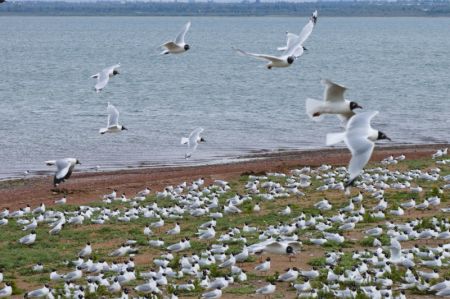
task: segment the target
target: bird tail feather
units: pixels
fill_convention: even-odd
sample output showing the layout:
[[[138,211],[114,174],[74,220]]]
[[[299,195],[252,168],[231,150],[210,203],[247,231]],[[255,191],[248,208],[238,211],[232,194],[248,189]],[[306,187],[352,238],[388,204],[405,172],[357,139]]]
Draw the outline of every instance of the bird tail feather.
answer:
[[[315,114],[320,112],[320,107],[323,106],[323,101],[321,101],[317,100],[309,98],[306,101],[306,111],[309,117],[314,120],[319,121],[322,119],[322,115],[318,115],[318,116]]]
[[[106,133],[108,129],[106,128],[101,128],[99,131],[100,134],[105,134]]]
[[[345,136],[345,132],[341,132],[339,133],[331,133],[327,134],[326,139],[326,145],[329,146],[334,145],[343,141],[344,141]]]
[[[181,139],[181,144],[187,144],[189,142],[189,138],[183,137]]]

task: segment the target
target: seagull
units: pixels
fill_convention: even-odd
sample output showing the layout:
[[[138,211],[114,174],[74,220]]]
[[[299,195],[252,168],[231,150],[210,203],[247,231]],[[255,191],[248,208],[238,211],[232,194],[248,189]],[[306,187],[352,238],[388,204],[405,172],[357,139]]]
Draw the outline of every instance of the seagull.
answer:
[[[185,155],[185,159],[186,159],[190,158],[192,154],[196,149],[199,143],[204,142],[206,141],[199,135],[205,130],[203,128],[199,127],[192,131],[188,138],[185,137],[181,138],[181,144],[187,144],[188,146],[188,151]]]
[[[30,292],[27,292],[24,297],[27,298],[38,298],[47,296],[50,292],[50,289],[48,285],[44,285],[44,287]]]
[[[251,56],[260,59],[267,60],[270,62],[265,66],[269,69],[272,69],[274,67],[282,68],[283,67],[288,67],[293,64],[294,61],[303,54],[304,50],[302,44],[301,45],[302,40],[297,39],[295,34],[289,33],[287,35],[287,45],[286,49],[281,56],[276,56],[263,54],[259,54],[247,52],[237,48],[232,48],[237,52],[243,55]]]
[[[12,294],[12,288],[11,283],[7,282],[7,284],[6,282],[4,288],[0,289],[0,298],[10,297]]]
[[[350,175],[349,179],[346,184],[347,187],[351,185],[356,178],[361,172],[370,159],[375,145],[374,141],[383,139],[392,140],[382,132],[374,129],[370,125],[371,119],[378,114],[378,111],[370,111],[368,112],[359,113],[350,119],[346,127],[346,131],[341,133],[333,133],[327,134],[327,145],[329,145],[344,141],[351,152],[352,156],[348,167],[348,171]]]
[[[299,273],[298,269],[295,267],[291,268],[289,268],[286,272],[280,275],[279,276],[277,280],[279,281],[286,282],[291,282],[297,280]]]
[[[263,287],[256,290],[256,294],[261,294],[265,296],[270,296],[270,294],[274,293],[276,289],[276,285],[273,283],[269,283],[269,284]]]
[[[33,229],[30,234],[23,237],[19,239],[19,243],[23,244],[24,245],[31,245],[35,242],[36,238],[36,233]]]
[[[54,180],[53,182],[55,187],[59,185],[59,183],[63,182],[68,179],[69,179],[72,173],[74,168],[76,164],[81,164],[78,159],[74,158],[65,158],[63,159],[55,160],[51,160],[44,162],[49,166],[56,165],[57,169],[56,174],[55,172]]]
[[[128,130],[123,125],[119,125],[118,121],[119,119],[119,112],[116,108],[115,106],[108,102],[107,111],[108,115],[107,122],[107,127],[105,128],[101,128],[99,131],[100,134],[120,132],[124,130]]]
[[[191,22],[187,22],[183,27],[181,31],[177,36],[175,40],[167,42],[159,47],[166,48],[161,54],[178,54],[183,53],[189,50],[190,46],[189,45],[185,43],[185,36],[191,25]]]
[[[89,242],[87,242],[86,245],[78,254],[79,257],[86,257],[91,255],[92,254],[92,250],[91,243]]]
[[[302,46],[304,50],[306,50],[303,46],[303,45],[307,39],[308,39],[312,32],[316,23],[318,18],[318,14],[317,10],[315,11],[314,11],[308,22],[303,28],[299,35],[297,35],[290,33],[290,38],[294,38],[299,41],[299,42]],[[283,47],[279,47],[276,49],[280,51],[284,51],[287,49],[287,45]],[[289,35],[289,33],[286,34]]]
[[[324,101],[321,101],[309,98],[306,101],[306,111],[308,115],[311,119],[319,121],[323,114],[336,114],[341,120],[344,124],[355,114],[353,110],[358,108],[363,109],[358,103],[344,99],[344,94],[347,88],[346,87],[333,82],[327,79],[325,79],[320,82],[325,86],[324,95]]]
[[[265,272],[269,271],[271,265],[271,261],[270,257],[268,257],[265,259],[267,260],[262,263],[258,265],[254,268],[255,270],[261,272]]]
[[[66,196],[64,196],[64,197],[58,200],[55,200],[54,203],[58,205],[62,205],[66,204],[67,200]]]
[[[104,69],[100,72],[90,77],[92,78],[96,78],[97,82],[95,86],[95,89],[97,93],[101,91],[108,83],[109,82],[109,78],[119,74],[118,68],[120,67],[120,63],[115,65],[108,67]]]
[[[222,295],[222,291],[220,287],[217,287],[215,290],[208,292],[202,294],[201,297],[203,299],[217,299],[221,297]]]

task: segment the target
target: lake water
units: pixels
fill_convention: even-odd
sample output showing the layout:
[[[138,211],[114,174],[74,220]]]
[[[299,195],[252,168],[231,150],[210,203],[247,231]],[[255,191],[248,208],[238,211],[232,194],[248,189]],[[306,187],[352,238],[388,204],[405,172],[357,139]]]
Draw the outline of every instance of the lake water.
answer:
[[[310,50],[289,68],[268,70],[264,66],[265,62],[238,55],[231,50],[232,46],[259,53],[276,54],[275,48],[284,44],[286,31],[298,33],[308,19],[303,17],[257,17],[239,18],[217,17],[192,18],[182,17],[0,17],[0,113],[0,178],[19,175],[25,170],[37,171],[52,170],[44,164],[45,160],[66,157],[76,157],[83,163],[79,169],[86,169],[98,165],[105,169],[141,165],[165,165],[209,163],[261,150],[323,148],[326,133],[340,130],[337,119],[329,116],[321,123],[311,122],[305,113],[304,101],[308,97],[321,98],[324,91],[319,79],[328,78],[348,86],[347,98],[358,102],[367,110],[379,110],[380,114],[373,120],[373,126],[383,131],[397,143],[426,143],[449,142],[450,124],[449,90],[450,86],[450,21],[445,18],[323,18],[319,16],[318,24],[305,46]],[[187,20],[193,21],[186,38],[192,49],[180,56],[158,56],[157,46],[174,37]],[[119,134],[100,135],[97,130],[106,124],[106,107],[108,100],[121,111],[120,121],[130,130]],[[185,148],[180,145],[180,138],[199,126],[203,127],[206,143],[201,145],[188,162],[184,158]],[[122,66],[121,74],[113,78],[103,92],[98,94],[92,89],[96,81],[89,77],[103,68],[119,62]]]

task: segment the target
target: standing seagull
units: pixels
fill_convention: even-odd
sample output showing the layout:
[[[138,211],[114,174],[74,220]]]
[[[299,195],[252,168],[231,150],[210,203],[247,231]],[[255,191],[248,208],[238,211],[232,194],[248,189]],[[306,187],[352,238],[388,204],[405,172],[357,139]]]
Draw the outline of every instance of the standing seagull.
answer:
[[[118,68],[120,67],[120,63],[115,65],[114,65],[104,69],[100,72],[90,77],[92,78],[96,78],[97,80],[95,87],[96,92],[100,92],[108,83],[109,82],[109,78],[119,74]]]
[[[375,145],[374,141],[383,139],[392,140],[383,133],[383,132],[373,129],[370,124],[371,119],[378,114],[378,111],[371,111],[357,114],[349,120],[346,127],[346,131],[342,133],[335,133],[327,134],[327,145],[335,144],[343,140],[353,155],[348,166],[348,171],[350,175],[348,180],[345,186],[350,186],[363,169],[370,159]]]
[[[196,149],[199,143],[201,142],[205,142],[205,141],[200,135],[204,130],[204,129],[200,127],[198,128],[197,128],[190,134],[188,138],[185,137],[181,138],[181,144],[187,144],[188,146],[188,150],[186,154],[185,155],[185,159],[186,159],[190,158],[192,154]]]
[[[100,134],[110,133],[121,132],[122,130],[126,130],[128,129],[124,127],[126,126],[119,125],[118,121],[119,117],[119,112],[114,105],[113,105],[108,102],[107,110],[108,116],[107,123],[107,127],[105,128],[101,128],[99,131]]]
[[[288,67],[294,62],[296,58],[300,57],[304,51],[301,41],[294,37],[295,35],[288,33],[287,42],[287,46],[286,48],[281,56],[276,56],[261,54],[252,53],[241,50],[242,49],[232,48],[236,51],[241,54],[258,58],[259,59],[267,60],[270,62],[265,66],[269,69],[272,69],[272,67]]]
[[[189,50],[190,46],[189,45],[185,43],[185,36],[191,25],[191,22],[187,22],[183,27],[181,32],[176,37],[175,41],[170,41],[165,43],[160,47],[167,48],[160,54],[178,54],[183,53]]]
[[[57,169],[57,170],[54,177],[54,185],[55,187],[59,185],[59,183],[63,182],[68,179],[69,179],[71,175],[76,164],[82,164],[75,158],[65,158],[63,159],[46,161],[45,163],[50,166],[55,165],[56,165]]]
[[[336,114],[344,123],[348,121],[354,114],[353,110],[357,108],[363,108],[355,102],[344,99],[344,94],[347,88],[344,86],[335,83],[329,80],[325,79],[320,82],[325,86],[324,95],[324,101],[321,101],[309,98],[306,101],[306,112],[312,119],[317,120],[321,120],[320,116],[324,114]]]
[[[287,32],[287,44],[289,44],[289,39],[292,38],[296,39],[301,45],[305,51],[307,49],[303,46],[306,40],[308,39],[312,32],[314,28],[318,18],[318,14],[317,10],[315,11],[314,11],[308,22],[303,28],[299,35],[292,34]],[[278,47],[277,50],[282,51],[283,51],[287,50],[287,46],[283,46],[285,47]]]

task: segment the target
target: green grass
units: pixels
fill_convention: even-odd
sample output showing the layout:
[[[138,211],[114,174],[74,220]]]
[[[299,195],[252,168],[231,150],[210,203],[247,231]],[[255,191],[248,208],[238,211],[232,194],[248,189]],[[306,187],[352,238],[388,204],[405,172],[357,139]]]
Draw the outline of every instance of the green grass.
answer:
[[[138,270],[147,271],[154,266],[151,260],[165,251],[148,247],[148,238],[143,235],[144,225],[155,221],[155,219],[141,219],[126,223],[113,220],[103,225],[92,225],[88,219],[82,226],[67,225],[58,236],[50,236],[48,232],[50,228],[44,223],[39,224],[36,243],[29,247],[18,244],[18,239],[29,233],[21,231],[21,227],[12,218],[9,225],[0,228],[0,269],[4,271],[6,281],[13,281],[14,294],[23,294],[22,285],[39,287],[48,281],[49,269],[56,268],[60,274],[71,271],[73,267],[62,265],[63,260],[75,260],[78,253],[87,241],[91,241],[94,249],[93,260],[104,259],[108,262],[123,261],[128,257],[112,258],[107,255],[128,239],[136,239],[139,250],[138,256],[145,256],[145,262],[136,265]],[[326,217],[334,215],[339,207],[345,206],[348,202],[342,192],[334,191],[319,192],[315,190],[323,182],[313,179],[310,187],[302,190],[307,196],[283,198],[272,201],[260,200],[258,195],[250,195],[255,200],[245,203],[240,207],[243,213],[236,215],[227,215],[217,220],[216,238],[232,227],[242,228],[244,222],[262,228],[281,223],[290,223],[291,219],[303,213],[309,217],[321,213],[312,206],[326,196],[332,204],[334,209],[322,213]],[[178,269],[181,254],[199,253],[207,248],[211,242],[197,240],[195,234],[200,224],[210,220],[209,216],[197,217],[185,216],[180,220],[166,219],[164,228],[158,233],[154,230],[154,234],[150,239],[162,238],[167,246],[187,236],[191,239],[191,250],[177,254],[169,266],[174,269]],[[335,269],[335,273],[341,273],[357,264],[350,252],[355,249],[373,248],[373,237],[368,237],[354,242],[347,239],[342,245],[330,241],[322,247],[326,252],[341,250],[345,252]],[[424,193],[416,194],[401,190],[389,190],[384,194],[390,209],[411,198],[422,200],[427,197],[439,195],[443,204],[448,200],[448,194],[439,194],[437,183],[420,180],[418,184],[424,188]],[[278,273],[262,276],[249,271],[247,283],[236,283],[223,291],[242,298],[255,293],[255,284],[264,281],[273,281],[277,279]],[[363,202],[367,212],[355,230],[360,231],[379,224],[384,224],[385,220],[374,219],[370,216],[371,208],[378,202],[365,193]],[[249,173],[230,181],[231,190],[219,196],[219,204],[223,205],[227,200],[237,194],[245,194],[245,186]],[[429,169],[434,167],[430,159],[414,161],[405,161],[393,166],[389,169]],[[311,283],[320,287],[325,275],[325,257],[310,256],[304,262],[321,270],[321,277]],[[313,228],[296,231],[304,244],[309,244],[309,237],[318,237],[322,234]],[[109,205],[99,202],[93,202],[90,206],[116,208],[123,211],[131,207],[129,203],[115,202]],[[430,219],[434,216],[442,218],[447,216],[437,212],[425,212],[420,229],[432,227]],[[141,204],[157,203],[159,207],[170,207],[175,203],[169,199],[158,199],[153,195]],[[405,270],[392,268],[392,274],[386,275],[398,284],[401,280]],[[209,268],[212,277],[222,276],[229,273],[229,269],[221,269],[214,265]],[[181,234],[173,236],[164,233],[171,228],[177,220],[181,223]],[[229,243],[230,248],[228,253],[237,253],[242,250],[243,242]],[[45,271],[41,273],[32,272],[31,267],[38,262],[44,263]],[[292,212],[291,216],[282,216],[278,214],[287,204],[291,205]],[[62,207],[50,207],[59,211],[76,211],[79,207],[71,205]],[[250,244],[258,242],[258,234],[243,234]],[[203,291],[197,286],[195,291],[183,294],[192,297],[199,296]],[[389,238],[385,233],[378,238],[384,246],[390,244]],[[450,173],[450,166],[440,165],[442,177]],[[246,263],[252,269],[257,262],[257,258],[251,256]],[[255,202],[259,202],[261,206],[261,213],[255,214],[252,209]],[[269,177],[275,181],[284,184],[287,178]],[[442,269],[441,277],[450,277],[449,269]],[[52,287],[61,289],[62,283],[51,282]],[[336,224],[328,232],[340,232]],[[321,298],[333,298],[332,294],[321,294]],[[190,277],[185,277],[176,283],[186,282]],[[398,223],[399,217],[387,217]],[[9,184],[22,184],[20,179]],[[294,290],[288,289],[289,296],[293,296]],[[400,220],[405,221],[409,219],[407,214]],[[134,282],[131,286],[142,283],[142,280]],[[100,295],[108,296],[103,289]],[[286,287],[279,283],[278,288]],[[359,294],[357,298],[366,298]],[[98,298],[91,295],[86,298]]]

